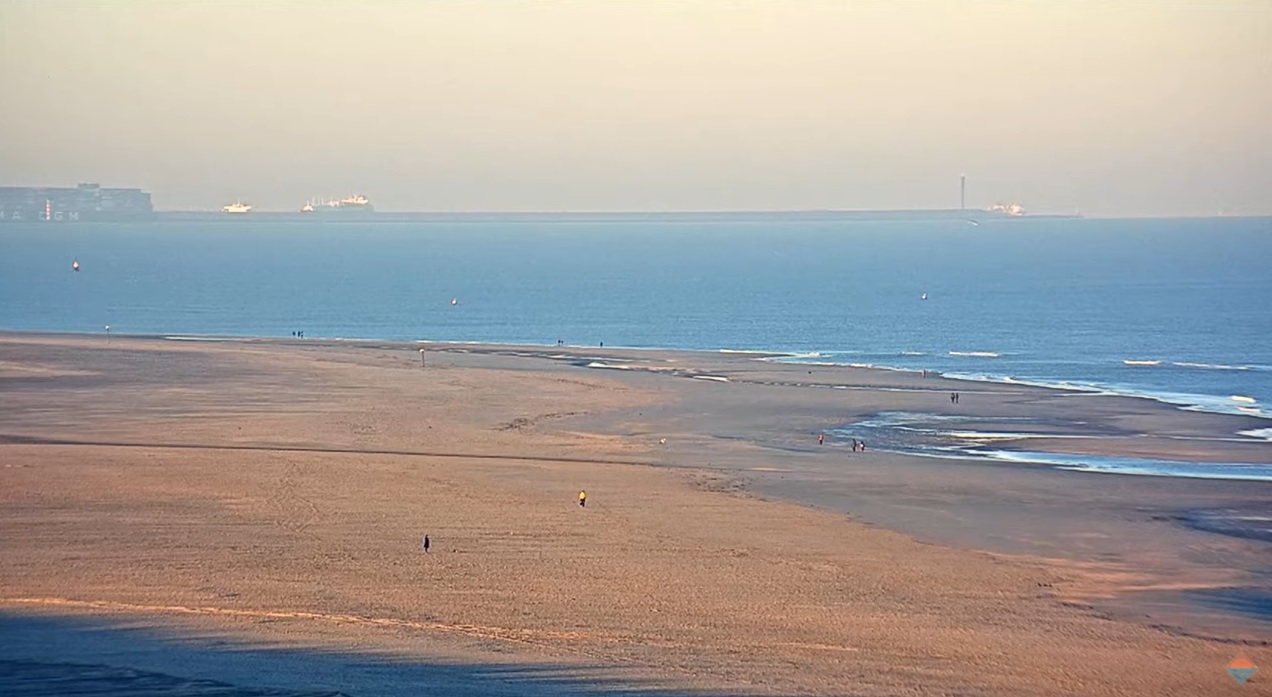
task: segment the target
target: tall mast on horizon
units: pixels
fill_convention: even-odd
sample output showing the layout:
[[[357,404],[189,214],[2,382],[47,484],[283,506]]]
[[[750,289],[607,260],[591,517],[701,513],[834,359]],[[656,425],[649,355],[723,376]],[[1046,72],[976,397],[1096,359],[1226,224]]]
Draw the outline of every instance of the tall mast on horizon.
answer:
[[[965,210],[965,201],[966,179],[966,175],[960,175],[960,210]]]

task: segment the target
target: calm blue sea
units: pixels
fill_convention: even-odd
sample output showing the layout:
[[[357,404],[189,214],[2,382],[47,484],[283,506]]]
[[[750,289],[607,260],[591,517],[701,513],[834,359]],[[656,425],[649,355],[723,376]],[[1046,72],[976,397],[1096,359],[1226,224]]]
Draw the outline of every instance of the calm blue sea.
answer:
[[[592,345],[790,352],[796,360],[935,370],[975,379],[1025,381],[1151,396],[1192,408],[1235,413],[1272,412],[1272,217],[1178,220],[1043,219],[981,222],[730,221],[278,222],[29,223],[0,225],[0,329],[41,331],[182,334],[331,337]]]

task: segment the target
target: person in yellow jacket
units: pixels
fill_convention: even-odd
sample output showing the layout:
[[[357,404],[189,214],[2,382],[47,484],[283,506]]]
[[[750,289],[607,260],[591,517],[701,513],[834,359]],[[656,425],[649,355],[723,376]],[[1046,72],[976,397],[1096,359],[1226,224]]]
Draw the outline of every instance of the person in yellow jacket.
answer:
[[[578,503],[580,507],[585,507],[586,503],[586,491],[580,490],[578,497]]]

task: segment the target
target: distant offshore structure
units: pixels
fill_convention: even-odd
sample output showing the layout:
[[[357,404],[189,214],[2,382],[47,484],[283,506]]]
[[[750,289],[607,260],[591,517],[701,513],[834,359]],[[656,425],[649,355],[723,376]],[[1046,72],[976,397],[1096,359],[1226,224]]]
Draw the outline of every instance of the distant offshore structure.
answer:
[[[311,199],[300,209],[302,213],[338,213],[342,214],[355,213],[373,213],[374,209],[367,196],[359,194],[339,199],[330,199],[323,201],[316,199]]]
[[[105,188],[96,183],[81,183],[74,187],[0,187],[0,222],[58,222],[149,220],[154,212],[150,193],[137,188]]]

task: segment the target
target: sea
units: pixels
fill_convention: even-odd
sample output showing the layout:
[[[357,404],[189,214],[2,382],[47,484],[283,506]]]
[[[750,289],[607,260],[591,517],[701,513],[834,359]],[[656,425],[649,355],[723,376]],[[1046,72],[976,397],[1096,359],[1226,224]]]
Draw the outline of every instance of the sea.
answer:
[[[1154,399],[1186,409],[1252,416],[1252,426],[1240,437],[1272,439],[1272,276],[1272,218],[1127,219],[869,220],[737,215],[702,218],[484,217],[385,221],[161,220],[131,223],[10,223],[0,226],[0,330],[130,334],[182,337],[290,337],[471,342],[769,352],[786,361],[934,371],[976,382],[1014,382]],[[1114,467],[1192,477],[1169,462],[1113,463]]]

